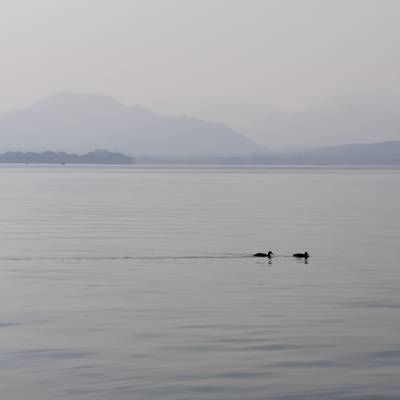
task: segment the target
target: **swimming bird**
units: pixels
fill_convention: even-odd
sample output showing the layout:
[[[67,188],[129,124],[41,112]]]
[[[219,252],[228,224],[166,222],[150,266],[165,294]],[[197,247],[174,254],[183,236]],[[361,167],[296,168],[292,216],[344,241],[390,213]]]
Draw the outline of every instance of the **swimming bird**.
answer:
[[[268,251],[268,253],[257,253],[252,256],[254,257],[261,257],[272,258],[273,253],[272,251]]]
[[[309,253],[307,251],[303,253],[295,253],[291,256],[298,258],[304,258],[306,259],[310,257]]]

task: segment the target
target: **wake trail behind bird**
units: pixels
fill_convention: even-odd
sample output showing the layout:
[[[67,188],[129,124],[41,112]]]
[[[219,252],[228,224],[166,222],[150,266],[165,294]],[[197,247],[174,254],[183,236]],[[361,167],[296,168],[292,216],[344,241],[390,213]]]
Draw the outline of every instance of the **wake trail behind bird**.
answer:
[[[45,257],[4,257],[0,258],[0,261],[91,261],[114,260],[184,260],[188,260],[195,259],[193,260],[210,259],[232,259],[249,258],[253,256],[249,254],[230,254],[228,255],[195,255],[173,256],[69,256],[51,257],[53,256]]]

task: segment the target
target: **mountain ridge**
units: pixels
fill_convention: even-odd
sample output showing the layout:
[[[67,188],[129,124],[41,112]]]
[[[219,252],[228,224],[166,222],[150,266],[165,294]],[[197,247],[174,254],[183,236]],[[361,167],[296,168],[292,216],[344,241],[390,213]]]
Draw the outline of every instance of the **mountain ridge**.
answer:
[[[94,148],[106,148],[111,151],[124,152],[136,156],[224,156],[243,155],[266,151],[263,147],[259,146],[239,133],[225,125],[186,116],[176,117],[165,117],[140,106],[127,106],[110,96],[94,94],[67,94],[52,95],[24,108],[0,114],[0,151],[41,151],[45,150],[77,152],[87,152]]]

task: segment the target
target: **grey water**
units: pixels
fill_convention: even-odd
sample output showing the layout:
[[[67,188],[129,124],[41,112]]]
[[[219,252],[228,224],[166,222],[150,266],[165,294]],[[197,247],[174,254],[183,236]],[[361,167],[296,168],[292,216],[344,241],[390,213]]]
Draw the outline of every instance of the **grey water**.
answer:
[[[165,167],[33,166],[0,166],[0,397],[15,400],[93,399],[100,400],[213,400],[400,399],[400,169],[342,168]],[[270,261],[251,257],[252,253],[271,250],[277,255]],[[308,263],[288,257],[294,252],[310,251]]]

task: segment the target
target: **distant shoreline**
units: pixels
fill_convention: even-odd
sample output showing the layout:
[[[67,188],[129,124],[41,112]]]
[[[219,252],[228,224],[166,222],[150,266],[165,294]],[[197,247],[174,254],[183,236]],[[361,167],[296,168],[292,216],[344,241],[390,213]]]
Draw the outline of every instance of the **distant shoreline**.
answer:
[[[105,150],[97,150],[80,155],[71,153],[50,151],[38,152],[31,152],[11,151],[0,154],[0,164],[111,164],[115,165],[130,164],[153,165],[192,165],[247,166],[350,166],[400,166],[400,141],[388,141],[379,143],[361,144],[351,144],[321,148],[316,148],[305,151],[293,153],[274,152],[232,156],[182,155],[160,155],[146,156],[140,155],[133,157],[122,153]]]
[[[88,163],[90,162],[82,163],[23,163],[16,162],[8,163],[0,162],[0,168],[14,167],[19,169],[25,167],[39,168],[49,168],[58,167],[63,168],[67,167],[80,168],[119,168],[151,171],[164,170],[172,170],[177,171],[192,170],[205,171],[209,170],[232,171],[261,171],[265,170],[274,171],[309,170],[327,171],[332,170],[392,170],[396,171],[400,170],[400,164],[361,165],[305,165],[283,164],[277,165],[257,164],[190,164],[184,163],[180,164],[176,163],[172,164],[153,163],[155,164],[145,163]]]
[[[43,152],[8,152],[0,154],[0,164],[81,164],[135,164],[135,160],[134,158],[121,153],[112,152],[104,150],[95,150],[95,151],[87,153],[81,155],[72,153],[47,151]]]

